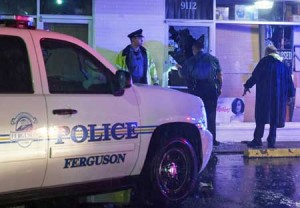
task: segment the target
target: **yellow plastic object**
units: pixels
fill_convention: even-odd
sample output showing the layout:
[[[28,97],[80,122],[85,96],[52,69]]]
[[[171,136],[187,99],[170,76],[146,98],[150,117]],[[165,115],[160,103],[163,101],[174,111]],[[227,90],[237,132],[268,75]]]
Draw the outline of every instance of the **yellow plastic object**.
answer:
[[[276,149],[276,148],[274,149],[248,149],[244,151],[244,156],[250,158],[269,157],[269,158],[278,157],[300,157],[300,149],[298,148],[280,148]]]
[[[125,204],[129,204],[130,202],[131,189],[127,189],[129,190],[124,190],[116,192],[109,193],[96,195],[88,196],[87,198],[87,202],[92,203],[112,203]]]

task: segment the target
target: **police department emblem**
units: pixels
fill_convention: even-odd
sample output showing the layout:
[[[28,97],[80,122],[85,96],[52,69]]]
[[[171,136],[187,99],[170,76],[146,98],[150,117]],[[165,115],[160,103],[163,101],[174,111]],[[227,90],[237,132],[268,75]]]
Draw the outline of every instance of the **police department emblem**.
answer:
[[[15,132],[11,132],[11,140],[17,142],[20,146],[25,148],[30,146],[34,138],[35,140],[36,136],[33,130],[33,124],[37,123],[37,119],[30,114],[29,113],[21,112],[16,117],[11,120],[11,125],[15,125]]]

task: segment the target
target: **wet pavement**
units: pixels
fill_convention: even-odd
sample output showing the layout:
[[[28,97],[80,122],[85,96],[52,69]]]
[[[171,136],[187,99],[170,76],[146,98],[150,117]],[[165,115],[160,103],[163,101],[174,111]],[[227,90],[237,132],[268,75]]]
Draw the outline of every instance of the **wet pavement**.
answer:
[[[300,158],[270,158],[248,159],[244,158],[242,154],[214,154],[212,157],[208,166],[203,173],[200,179],[202,185],[194,196],[187,199],[180,207],[189,208],[203,207],[212,208],[273,208],[300,207]]]
[[[287,158],[245,158],[242,154],[235,152],[236,153],[222,154],[215,152],[212,156],[207,167],[200,176],[200,182],[197,191],[176,208],[295,208],[300,207],[300,158],[295,157]],[[125,206],[119,205],[107,204],[99,207],[108,208],[138,208],[130,205]],[[239,147],[244,148],[244,144]],[[166,207],[173,208],[175,207]]]
[[[220,145],[221,146],[214,147],[212,156],[206,168],[202,173],[199,179],[199,183],[197,191],[176,208],[266,208],[300,208],[300,157],[272,158],[247,158],[243,156],[244,151],[248,149],[244,142],[227,142]],[[300,142],[276,142],[277,148],[300,148]],[[137,208],[133,206],[115,206],[111,205],[104,205],[105,208],[126,207]],[[268,145],[263,142],[264,148]]]
[[[202,173],[199,179],[199,184],[197,189],[193,195],[188,198],[180,205],[175,208],[268,208],[300,208],[300,157],[272,158],[247,158],[243,156],[243,151],[247,149],[246,144],[239,142],[237,143],[223,143],[219,146],[214,148],[212,156],[206,168]],[[138,208],[132,205],[91,203],[92,204],[81,204],[76,207],[93,208]],[[283,148],[300,148],[300,142],[278,142],[276,147]]]

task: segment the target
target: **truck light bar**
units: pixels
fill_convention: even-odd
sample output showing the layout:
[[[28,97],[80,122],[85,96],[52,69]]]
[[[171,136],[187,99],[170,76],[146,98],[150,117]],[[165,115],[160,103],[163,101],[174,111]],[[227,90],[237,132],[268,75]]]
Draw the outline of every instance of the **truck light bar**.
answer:
[[[35,29],[34,18],[29,16],[15,15],[0,15],[0,24],[5,26],[8,27],[12,27],[26,29]]]

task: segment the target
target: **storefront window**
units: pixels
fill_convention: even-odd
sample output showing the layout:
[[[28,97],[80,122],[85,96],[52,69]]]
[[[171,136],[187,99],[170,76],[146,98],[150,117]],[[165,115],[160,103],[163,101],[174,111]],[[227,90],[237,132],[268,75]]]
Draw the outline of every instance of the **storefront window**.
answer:
[[[294,27],[293,26],[285,25],[261,25],[261,28],[264,28],[265,34],[264,38],[265,42],[265,46],[262,48],[264,48],[268,45],[273,45],[277,48],[279,53],[283,59],[283,60],[286,64],[289,70],[292,72],[293,68],[293,57],[294,59],[293,52],[293,43],[294,45],[293,36],[294,32],[293,31]]]
[[[0,14],[6,14],[25,15],[36,15],[37,10],[36,5],[36,0],[22,0],[24,1],[16,0],[0,0]]]
[[[53,1],[45,0],[41,0],[41,14],[46,14],[65,15],[86,15],[91,16],[92,14],[92,0],[51,0]]]
[[[213,18],[213,1],[209,0],[166,0],[166,8],[166,19],[184,19],[203,20],[212,20]]]
[[[248,21],[270,21],[279,22],[300,22],[300,2],[292,1],[269,1],[268,0],[269,4],[261,4],[262,1],[258,0],[259,1],[247,0],[216,0],[216,20],[225,20]],[[256,4],[254,3],[259,2]]]

